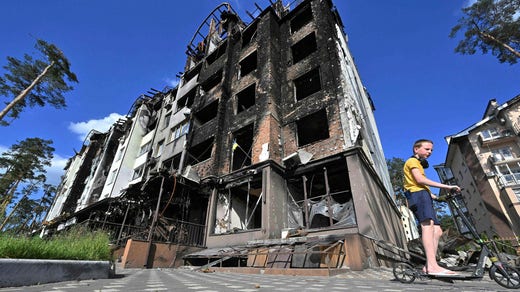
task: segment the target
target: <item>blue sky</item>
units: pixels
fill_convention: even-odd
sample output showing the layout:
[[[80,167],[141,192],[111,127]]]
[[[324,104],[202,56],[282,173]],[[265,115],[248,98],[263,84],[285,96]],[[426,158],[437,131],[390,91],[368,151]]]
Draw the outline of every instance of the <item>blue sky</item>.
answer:
[[[84,135],[93,128],[103,131],[119,116],[127,114],[135,98],[153,88],[161,90],[166,86],[176,84],[176,74],[183,71],[186,47],[200,24],[210,12],[222,2],[205,0],[191,1],[151,0],[147,1],[125,0],[26,0],[22,1],[2,1],[0,24],[0,65],[5,66],[7,56],[22,58],[24,53],[34,53],[35,38],[41,38],[60,47],[71,63],[79,81],[74,90],[66,94],[68,108],[60,110],[49,107],[28,109],[8,127],[0,127],[0,150],[31,136],[53,140],[56,151],[53,167],[49,171],[49,182],[57,184],[66,160],[82,147]],[[351,0],[335,0],[335,4],[342,18],[358,71],[375,104],[375,115],[386,158],[399,157],[405,159],[411,155],[411,145],[417,138],[430,138],[435,142],[434,153],[430,159],[430,165],[444,163],[447,147],[444,137],[458,132],[480,120],[490,99],[495,98],[501,104],[520,93],[520,65],[500,64],[494,56],[477,54],[471,56],[455,54],[454,49],[460,36],[454,40],[447,37],[461,15],[461,9],[469,2],[449,0],[427,1],[394,0],[388,1]],[[246,23],[251,20],[244,11],[254,12],[254,1],[231,0],[230,3]],[[257,0],[257,4],[263,8],[270,4],[268,0]],[[431,167],[427,176],[438,179]]]

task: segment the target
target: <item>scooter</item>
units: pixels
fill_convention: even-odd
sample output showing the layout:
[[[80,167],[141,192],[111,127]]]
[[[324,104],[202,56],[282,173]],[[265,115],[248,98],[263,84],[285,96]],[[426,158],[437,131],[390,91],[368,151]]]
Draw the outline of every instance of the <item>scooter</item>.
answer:
[[[480,254],[476,266],[469,268],[470,272],[459,273],[452,275],[448,274],[444,275],[424,273],[420,266],[411,262],[399,262],[394,264],[393,270],[393,274],[396,279],[403,283],[412,283],[416,278],[423,279],[434,279],[452,283],[456,280],[469,280],[482,279],[485,272],[486,260],[488,257],[492,264],[489,270],[489,277],[501,286],[510,289],[516,289],[520,288],[520,272],[515,268],[500,260],[499,257],[499,252],[495,241],[492,240],[488,241],[483,240],[462,210],[461,206],[456,197],[461,195],[453,188],[447,195],[440,198],[440,201],[446,201],[461,219],[468,229],[476,242],[481,248]]]

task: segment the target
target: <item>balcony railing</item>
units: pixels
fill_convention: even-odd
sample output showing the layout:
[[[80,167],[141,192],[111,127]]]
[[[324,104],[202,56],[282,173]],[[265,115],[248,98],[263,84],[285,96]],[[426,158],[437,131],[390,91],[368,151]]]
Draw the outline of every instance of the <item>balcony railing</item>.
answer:
[[[520,183],[520,173],[515,173],[513,174],[506,174],[498,175],[498,183],[499,187],[505,187],[519,185]]]
[[[152,234],[152,240],[158,242],[164,242],[189,246],[193,246],[202,247],[204,244],[204,239],[205,225],[203,225],[161,217],[158,221],[153,233]],[[149,227],[125,225],[115,223],[91,220],[86,220],[80,224],[85,225],[94,230],[104,230],[109,234],[111,242],[117,245],[124,245],[128,239],[148,240],[150,231]]]

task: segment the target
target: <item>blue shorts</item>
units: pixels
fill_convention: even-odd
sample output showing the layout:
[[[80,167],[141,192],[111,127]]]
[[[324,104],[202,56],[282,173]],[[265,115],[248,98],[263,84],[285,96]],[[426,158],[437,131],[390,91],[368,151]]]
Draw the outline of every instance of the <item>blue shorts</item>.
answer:
[[[425,190],[415,192],[406,192],[406,196],[409,204],[409,208],[414,214],[419,223],[432,219],[435,225],[441,225],[437,217],[436,212],[433,205],[433,200],[429,192]]]

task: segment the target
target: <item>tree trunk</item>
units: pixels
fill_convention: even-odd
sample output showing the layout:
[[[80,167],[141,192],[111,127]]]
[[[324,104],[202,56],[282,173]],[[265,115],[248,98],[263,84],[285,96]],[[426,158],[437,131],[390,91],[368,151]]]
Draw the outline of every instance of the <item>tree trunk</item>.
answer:
[[[4,116],[18,103],[36,86],[47,73],[48,71],[55,63],[56,62],[52,61],[34,81],[25,89],[15,98],[0,112],[0,121],[3,120]]]
[[[491,35],[486,33],[479,30],[479,34],[483,37],[482,38],[490,40],[505,48],[505,49],[509,51],[517,57],[520,58],[520,52],[518,52],[507,44],[500,41]]]

